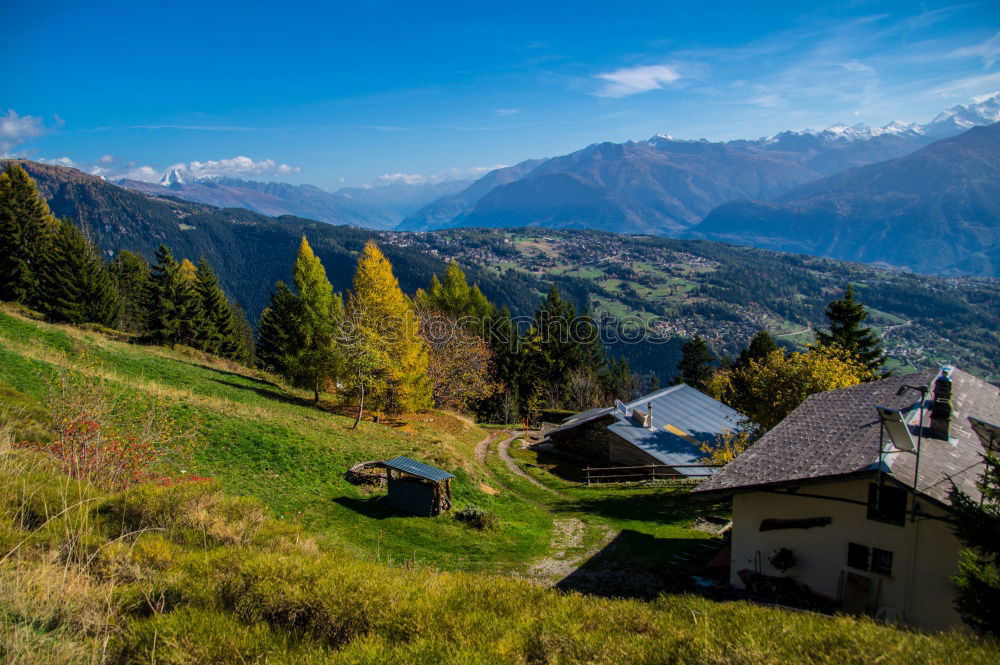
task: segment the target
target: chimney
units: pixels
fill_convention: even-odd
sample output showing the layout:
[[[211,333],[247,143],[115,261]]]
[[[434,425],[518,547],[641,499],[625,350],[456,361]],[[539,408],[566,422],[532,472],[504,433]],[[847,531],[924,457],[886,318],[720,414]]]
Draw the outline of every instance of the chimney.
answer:
[[[930,430],[946,440],[949,438],[952,413],[952,405],[951,401],[953,384],[951,375],[953,366],[941,366],[941,371],[933,386],[933,398],[930,417]]]
[[[653,406],[651,401],[647,402],[648,420],[648,424],[647,426],[651,429],[653,429]]]

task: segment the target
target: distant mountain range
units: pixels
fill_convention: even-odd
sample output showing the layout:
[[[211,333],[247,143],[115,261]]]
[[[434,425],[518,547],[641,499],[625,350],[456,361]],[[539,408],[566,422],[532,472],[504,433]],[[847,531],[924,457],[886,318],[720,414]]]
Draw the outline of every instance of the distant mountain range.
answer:
[[[465,188],[471,182],[460,180],[416,184],[392,183],[368,187],[341,188],[335,192],[329,192],[313,185],[294,185],[283,183],[250,181],[229,177],[207,177],[197,178],[177,169],[167,172],[159,184],[122,178],[117,184],[147,194],[158,196],[170,196],[224,208],[243,208],[270,216],[291,215],[337,224],[348,224],[367,228],[386,229],[394,227],[405,217],[431,201]]]
[[[595,144],[565,156],[526,162],[490,173],[463,190],[431,203],[402,221],[398,230],[429,230],[462,227],[503,227],[594,228],[619,232],[676,235],[699,223],[716,206],[738,199],[772,200],[795,188],[847,169],[905,156],[940,138],[1000,120],[1000,92],[971,104],[952,107],[926,125],[894,122],[880,128],[834,125],[824,130],[787,131],[768,138],[723,142],[678,140],[664,135],[637,142]]]
[[[1000,277],[1000,122],[986,127],[975,127],[959,135],[936,142],[902,158],[853,169],[791,190],[774,202],[736,201],[717,207],[689,233],[694,236],[768,248],[873,263],[884,263],[920,272],[971,274]]]

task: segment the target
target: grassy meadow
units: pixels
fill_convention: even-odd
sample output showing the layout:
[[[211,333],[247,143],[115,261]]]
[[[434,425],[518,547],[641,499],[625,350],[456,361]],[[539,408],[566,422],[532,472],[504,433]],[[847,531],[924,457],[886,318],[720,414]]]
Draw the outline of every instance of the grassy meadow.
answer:
[[[0,663],[720,663],[989,663],[1000,655],[997,645],[959,632],[929,636],[846,617],[834,618],[688,595],[683,584],[652,600],[627,600],[575,593],[560,576],[632,576],[643,569],[684,578],[712,536],[689,528],[694,517],[726,508],[692,501],[680,487],[582,487],[564,460],[513,444],[510,452],[527,477],[508,467],[498,448],[516,434],[477,426],[459,415],[438,412],[364,423],[352,431],[352,415],[326,396],[319,406],[270,376],[185,349],[141,347],[113,334],[41,323],[13,309],[0,310]],[[139,485],[115,493],[66,476],[49,456],[12,445],[51,436],[51,386],[68,373],[116,396],[134,417],[159,408],[194,439],[168,459],[171,474],[209,476],[211,481]],[[498,530],[473,530],[448,514],[433,519],[401,516],[385,508],[383,493],[347,484],[342,475],[354,462],[408,454],[451,471],[456,509],[474,502],[499,517]],[[491,434],[484,462],[475,448]]]

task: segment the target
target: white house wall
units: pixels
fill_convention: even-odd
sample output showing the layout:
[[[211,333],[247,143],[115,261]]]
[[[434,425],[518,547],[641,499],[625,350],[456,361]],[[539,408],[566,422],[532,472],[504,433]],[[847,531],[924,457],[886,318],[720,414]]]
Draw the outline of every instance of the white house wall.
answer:
[[[812,483],[801,486],[798,492],[855,500],[862,504],[759,491],[734,495],[731,582],[739,588],[743,586],[738,574],[741,569],[754,569],[755,554],[760,553],[761,572],[768,575],[792,577],[808,585],[814,592],[833,598],[838,598],[842,573],[851,572],[872,578],[877,592],[874,607],[890,607],[902,612],[907,623],[927,630],[938,630],[962,623],[952,606],[954,594],[950,579],[956,568],[960,545],[946,522],[923,518],[912,524],[908,516],[903,527],[867,519],[866,503],[870,479],[854,479],[836,482]],[[847,567],[847,547],[850,542],[893,552],[892,576],[884,576]],[[833,522],[827,526],[799,529],[759,530],[762,519],[791,519],[829,516]],[[772,553],[783,547],[790,548],[798,564],[784,575],[767,562]],[[938,516],[945,515],[942,510],[922,500],[918,502],[921,511]]]

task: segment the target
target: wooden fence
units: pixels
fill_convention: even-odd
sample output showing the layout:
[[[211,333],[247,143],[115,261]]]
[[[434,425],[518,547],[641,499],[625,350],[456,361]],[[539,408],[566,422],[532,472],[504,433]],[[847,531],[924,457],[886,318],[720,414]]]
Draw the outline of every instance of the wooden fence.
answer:
[[[703,478],[712,475],[714,469],[724,465],[713,464],[659,465],[651,465],[625,467],[595,468],[588,467],[583,469],[588,487],[593,482],[640,482],[645,480],[691,478]],[[681,473],[678,469],[702,469],[703,473]]]

